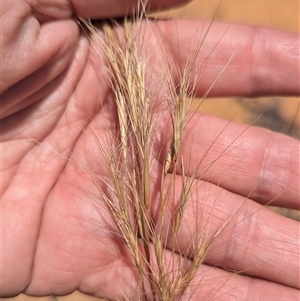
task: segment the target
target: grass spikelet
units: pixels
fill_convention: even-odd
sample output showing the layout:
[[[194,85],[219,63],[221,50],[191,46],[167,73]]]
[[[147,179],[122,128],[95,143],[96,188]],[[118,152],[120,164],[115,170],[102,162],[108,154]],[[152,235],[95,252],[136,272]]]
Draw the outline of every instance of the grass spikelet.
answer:
[[[167,86],[164,97],[167,115],[166,122],[170,121],[171,127],[170,141],[166,142],[167,146],[166,156],[158,180],[153,178],[151,171],[154,167],[155,130],[165,117],[164,113],[154,114],[155,97],[147,92],[146,77],[147,60],[143,54],[143,41],[139,33],[143,19],[144,12],[131,20],[125,19],[121,25],[113,22],[103,24],[101,33],[94,28],[91,22],[82,20],[95,37],[98,45],[105,57],[115,104],[118,127],[115,137],[108,141],[110,152],[106,152],[94,134],[94,138],[107,164],[112,181],[111,185],[94,175],[91,175],[99,191],[99,198],[104,200],[112,215],[123,239],[139,278],[140,293],[137,300],[167,301],[180,300],[191,284],[203,261],[214,238],[208,238],[209,220],[202,229],[196,229],[184,250],[180,249],[178,241],[178,234],[182,226],[186,205],[190,200],[192,193],[196,194],[199,184],[196,175],[201,162],[192,175],[186,176],[186,169],[190,168],[185,164],[181,155],[182,143],[186,126],[189,121],[188,112],[195,94],[195,81],[191,81],[197,72],[193,66],[201,46],[201,42],[187,62],[183,72],[179,72],[179,67],[173,67],[179,75],[178,83],[174,85],[170,70],[165,71],[161,80]],[[179,195],[176,191],[175,184],[178,169],[181,174],[181,183]],[[172,244],[171,254],[166,254],[165,248],[170,240]],[[193,209],[194,219],[200,219],[198,207]],[[103,183],[109,187],[110,194],[104,191],[102,187]]]

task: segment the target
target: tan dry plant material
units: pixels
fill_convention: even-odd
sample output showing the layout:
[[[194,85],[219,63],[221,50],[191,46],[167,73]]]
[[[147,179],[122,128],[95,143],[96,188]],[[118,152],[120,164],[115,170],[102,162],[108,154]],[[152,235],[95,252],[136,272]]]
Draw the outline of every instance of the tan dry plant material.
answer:
[[[102,32],[98,31],[90,21],[81,20],[96,39],[95,47],[99,47],[99,51],[103,51],[107,62],[107,67],[117,112],[118,124],[117,136],[106,141],[111,147],[107,153],[95,134],[93,136],[108,166],[112,182],[107,193],[102,189],[104,181],[95,175],[91,174],[95,184],[99,191],[99,199],[104,199],[112,215],[129,252],[139,278],[140,288],[138,300],[167,301],[180,300],[188,288],[190,296],[194,289],[191,284],[197,272],[204,261],[210,245],[226,227],[231,220],[220,226],[219,230],[212,237],[208,235],[210,220],[204,221],[202,229],[197,229],[184,250],[179,250],[177,237],[181,227],[186,204],[190,201],[191,193],[196,193],[199,180],[195,177],[201,162],[192,175],[187,176],[186,171],[190,167],[185,165],[181,156],[182,141],[187,123],[193,115],[187,116],[195,93],[195,82],[191,78],[198,76],[194,64],[201,47],[201,42],[187,63],[181,75],[173,61],[173,67],[179,75],[178,85],[174,85],[170,70],[164,70],[162,81],[166,86],[162,113],[157,113],[154,108],[155,96],[148,93],[146,85],[147,77],[146,73],[147,61],[142,52],[143,42],[140,31],[142,22],[147,25],[150,21],[140,15],[132,20],[125,19],[122,25],[111,22],[102,25]],[[166,156],[159,178],[156,182],[151,174],[154,158],[156,124],[169,121],[171,125],[170,142],[166,141],[167,149]],[[181,184],[179,197],[175,195],[175,178],[178,168],[181,172]],[[165,246],[171,239],[173,246],[170,257],[165,255]],[[195,221],[202,218],[197,206],[193,211]],[[158,181],[159,194],[153,192]],[[178,197],[178,204],[173,200]],[[192,251],[193,257],[188,256]]]

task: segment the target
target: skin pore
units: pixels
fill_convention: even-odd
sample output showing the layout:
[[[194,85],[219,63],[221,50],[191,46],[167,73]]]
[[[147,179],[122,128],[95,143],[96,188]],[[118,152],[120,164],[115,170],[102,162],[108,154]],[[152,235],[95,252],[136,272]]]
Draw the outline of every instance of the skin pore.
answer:
[[[82,130],[89,127],[105,145],[104,137],[115,127],[115,120],[104,56],[90,49],[90,41],[81,31],[75,16],[94,18],[119,17],[133,10],[133,1],[117,1],[115,6],[101,0],[85,1],[22,1],[12,0],[1,3],[1,186],[1,259],[0,292],[2,297],[14,296],[22,292],[37,296],[49,294],[58,295],[68,294],[77,289],[95,296],[134,298],[137,284],[133,282],[129,285],[124,280],[127,276],[132,282],[135,274],[124,258],[120,257],[120,242],[115,239],[107,225],[112,220],[107,211],[95,207],[86,192],[95,192],[94,184],[81,167],[73,163],[76,158],[82,166],[90,166],[94,173],[105,177],[104,162],[97,160],[95,144]],[[258,128],[251,128],[241,135],[246,127],[234,124],[227,126],[225,121],[209,116],[200,116],[189,127],[185,143],[193,142],[193,161],[198,162],[207,148],[212,145],[212,158],[206,157],[207,162],[220,157],[202,179],[217,193],[221,194],[225,204],[220,219],[233,210],[237,203],[251,193],[251,199],[241,211],[238,220],[257,210],[257,203],[264,204],[274,198],[274,205],[299,209],[299,141]],[[235,56],[211,92],[211,96],[241,95],[246,96],[275,94],[299,95],[299,87],[299,39],[299,35],[263,28],[253,28],[241,25],[231,25],[224,38],[219,40],[227,25],[216,23],[206,41],[208,53],[215,47],[212,54],[201,52],[195,62],[200,65],[208,57],[197,92],[198,97],[204,94],[234,51]],[[223,287],[225,293],[233,287],[239,287],[230,293],[241,300],[297,300],[299,285],[299,224],[262,209],[257,214],[225,236],[220,243],[232,250],[234,246],[243,246],[237,251],[211,255],[209,264],[218,267],[210,272],[212,278],[231,275],[227,270],[243,270],[252,267],[249,271],[229,279]],[[188,41],[193,40],[198,28],[204,27],[202,21],[177,21],[158,21],[150,25],[151,33],[146,30],[145,34],[165,43],[183,69],[190,52]],[[221,157],[227,145],[232,144],[237,136],[240,147]],[[151,1],[153,8],[181,3],[170,1]],[[229,170],[221,182],[214,183],[214,175],[220,170]],[[223,133],[216,144],[213,140],[222,129]],[[196,221],[191,221],[188,228],[196,228]],[[232,296],[224,294],[223,300],[230,300]],[[160,56],[164,55],[165,48],[160,48]],[[195,141],[200,130],[202,138]],[[182,48],[178,54],[178,40]]]

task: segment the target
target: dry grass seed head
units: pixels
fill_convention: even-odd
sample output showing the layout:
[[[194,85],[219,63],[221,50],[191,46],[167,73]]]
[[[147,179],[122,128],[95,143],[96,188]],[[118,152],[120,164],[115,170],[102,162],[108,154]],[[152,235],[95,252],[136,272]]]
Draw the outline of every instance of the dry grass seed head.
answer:
[[[185,168],[181,154],[181,150],[184,132],[188,121],[187,114],[195,94],[196,81],[191,79],[198,73],[193,69],[196,59],[201,47],[201,42],[195,52],[187,62],[177,85],[174,85],[170,70],[166,70],[165,81],[171,94],[166,96],[168,102],[170,115],[172,122],[172,136],[167,157],[164,163],[161,179],[159,203],[159,223],[168,229],[160,229],[156,227],[150,212],[150,205],[153,198],[153,190],[150,173],[152,156],[154,120],[150,105],[151,101],[146,92],[146,64],[145,59],[141,54],[139,39],[139,30],[141,26],[142,19],[140,15],[134,22],[125,20],[123,24],[123,37],[116,32],[116,28],[120,29],[119,25],[104,24],[98,42],[108,62],[108,71],[116,105],[119,129],[119,139],[112,141],[113,153],[105,156],[113,182],[113,188],[117,204],[105,195],[101,189],[99,191],[111,212],[127,246],[139,276],[141,285],[141,299],[166,301],[179,300],[190,285],[204,260],[213,239],[217,237],[218,233],[212,239],[208,239],[208,229],[196,229],[186,250],[178,254],[177,240],[178,233],[181,226],[185,208],[197,181],[196,176],[199,165],[193,175],[189,177],[185,175]],[[178,204],[176,208],[168,204],[175,196],[174,190],[176,171],[179,167],[182,174],[182,185]],[[166,261],[165,256],[166,236],[173,240],[173,258]],[[168,209],[173,207],[173,211],[171,215],[172,223],[166,226],[166,220],[165,216]],[[87,24],[92,33],[99,37],[98,33],[91,23]],[[193,250],[193,258],[185,255]],[[171,180],[167,183],[166,178],[171,174]],[[198,232],[203,230],[204,234],[199,236]],[[197,214],[199,208],[195,208],[195,214]],[[98,185],[97,178],[94,183]]]

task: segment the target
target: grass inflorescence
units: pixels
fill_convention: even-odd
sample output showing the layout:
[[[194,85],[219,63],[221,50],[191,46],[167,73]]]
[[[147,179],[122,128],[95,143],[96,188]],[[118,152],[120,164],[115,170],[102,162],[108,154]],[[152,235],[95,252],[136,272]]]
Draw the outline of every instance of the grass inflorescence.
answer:
[[[95,47],[104,55],[115,106],[118,126],[114,136],[107,138],[108,149],[94,136],[97,145],[108,167],[111,184],[95,175],[92,176],[99,193],[99,198],[104,201],[114,219],[123,241],[129,253],[139,279],[139,292],[137,300],[168,301],[181,300],[184,295],[191,297],[195,288],[195,276],[205,259],[211,245],[227,224],[220,225],[219,230],[213,235],[209,234],[210,219],[202,221],[200,230],[197,226],[184,247],[179,242],[179,233],[183,223],[186,206],[191,200],[191,195],[197,195],[200,179],[197,175],[201,162],[196,166],[191,167],[182,156],[183,141],[187,124],[193,116],[189,109],[194,99],[197,74],[195,62],[201,47],[201,42],[187,62],[182,72],[173,60],[165,70],[159,63],[151,69],[160,68],[164,70],[154,73],[161,85],[157,90],[163,100],[159,103],[157,95],[146,86],[149,79],[147,72],[148,59],[145,55],[145,47],[142,26],[148,26],[151,21],[141,14],[136,17],[120,22],[107,22],[102,24],[100,32],[90,21],[81,20],[92,34]],[[203,217],[196,201],[195,206],[189,211],[190,219],[199,220]],[[158,143],[157,133],[161,128],[168,129],[164,139]],[[156,165],[156,156],[163,157],[160,169]],[[177,77],[176,84],[172,78],[174,72]],[[107,190],[103,189],[103,183],[108,186]],[[169,251],[165,252],[167,244]],[[156,148],[160,143],[160,149]]]

